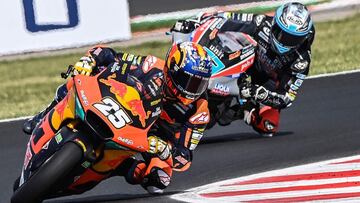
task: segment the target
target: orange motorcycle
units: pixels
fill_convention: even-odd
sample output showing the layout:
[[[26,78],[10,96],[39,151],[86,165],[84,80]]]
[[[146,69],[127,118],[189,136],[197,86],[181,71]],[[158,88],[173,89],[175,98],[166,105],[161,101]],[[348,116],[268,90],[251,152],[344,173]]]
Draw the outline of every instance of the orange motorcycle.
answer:
[[[149,97],[142,89],[139,82],[130,78],[124,67],[118,70],[106,69],[94,76],[77,75],[69,79],[66,84],[69,91],[64,99],[51,110],[36,127],[28,142],[23,166],[21,174],[14,184],[14,193],[11,199],[12,203],[28,202],[26,203],[40,202],[48,198],[81,193],[90,189],[103,180],[112,176],[115,171],[131,157],[138,153],[155,153],[149,143],[149,130],[158,117],[161,106],[161,95]],[[73,73],[70,66],[67,75]]]

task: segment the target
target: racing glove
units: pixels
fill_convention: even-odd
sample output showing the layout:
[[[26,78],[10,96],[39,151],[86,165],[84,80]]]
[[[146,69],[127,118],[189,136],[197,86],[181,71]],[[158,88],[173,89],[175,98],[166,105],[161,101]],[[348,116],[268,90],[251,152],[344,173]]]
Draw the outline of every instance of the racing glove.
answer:
[[[187,170],[190,166],[192,159],[192,151],[182,146],[176,146],[178,147],[174,147],[172,151],[173,163],[173,169],[176,171],[183,171]]]
[[[149,153],[157,155],[161,160],[165,160],[169,158],[171,154],[170,152],[171,152],[170,146],[163,140],[160,138],[156,136],[150,136],[148,137],[149,149]]]
[[[268,98],[269,92],[267,89],[262,86],[249,84],[250,85],[242,86],[240,89],[240,93],[242,98],[249,99],[253,99],[258,102],[262,102],[264,101]]]
[[[76,64],[75,62],[74,69],[74,75],[80,74],[83,75],[89,76],[92,72],[96,64],[95,60],[90,56],[85,56],[81,58],[80,59]]]

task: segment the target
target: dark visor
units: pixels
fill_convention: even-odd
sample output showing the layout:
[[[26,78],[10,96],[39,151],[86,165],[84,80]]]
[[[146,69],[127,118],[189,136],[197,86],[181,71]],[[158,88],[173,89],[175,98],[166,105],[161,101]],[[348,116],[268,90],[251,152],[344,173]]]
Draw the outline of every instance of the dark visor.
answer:
[[[305,40],[307,35],[301,36],[292,35],[281,29],[277,23],[273,23],[275,24],[272,27],[272,34],[275,39],[282,45],[286,47],[291,48],[301,45]]]
[[[170,72],[170,76],[173,80],[174,83],[180,91],[190,95],[191,96],[198,96],[202,94],[207,88],[209,79],[207,78],[203,78],[199,76],[188,73],[181,70],[177,70],[179,71],[168,71]]]

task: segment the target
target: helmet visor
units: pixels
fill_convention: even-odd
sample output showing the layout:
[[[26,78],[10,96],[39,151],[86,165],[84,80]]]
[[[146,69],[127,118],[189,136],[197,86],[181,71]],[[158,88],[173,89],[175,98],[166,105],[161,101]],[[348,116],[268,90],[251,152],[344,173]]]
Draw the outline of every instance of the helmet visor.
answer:
[[[306,37],[306,35],[302,36],[298,36],[290,34],[287,32],[281,29],[277,23],[274,23],[272,27],[272,37],[279,43],[283,46],[287,48],[294,48],[299,46],[305,41]]]
[[[169,71],[170,76],[172,79],[177,89],[184,94],[187,95],[191,97],[197,97],[199,96],[207,89],[209,78],[205,78],[197,75],[194,75],[185,71],[181,70],[177,71]]]

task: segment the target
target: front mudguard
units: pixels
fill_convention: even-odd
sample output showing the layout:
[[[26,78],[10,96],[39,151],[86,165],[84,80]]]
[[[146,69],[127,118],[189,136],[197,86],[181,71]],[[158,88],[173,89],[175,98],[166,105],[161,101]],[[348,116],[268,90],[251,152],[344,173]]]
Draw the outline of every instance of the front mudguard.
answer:
[[[64,126],[46,143],[38,153],[33,155],[29,162],[28,167],[24,167],[22,179],[22,182],[27,180],[31,175],[34,172],[47,160],[58,150],[68,142],[72,142],[78,145],[82,149],[83,153],[83,162],[93,162],[96,158],[95,152],[94,139],[92,135],[88,133],[71,129],[66,126]],[[33,150],[32,150],[26,153],[33,153]]]

